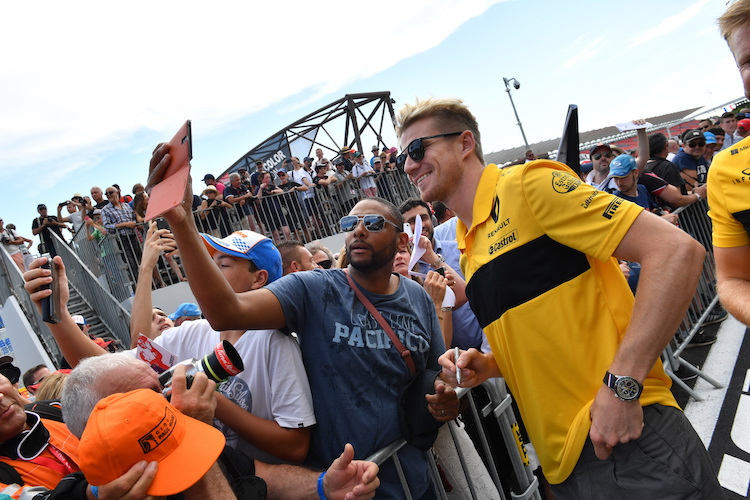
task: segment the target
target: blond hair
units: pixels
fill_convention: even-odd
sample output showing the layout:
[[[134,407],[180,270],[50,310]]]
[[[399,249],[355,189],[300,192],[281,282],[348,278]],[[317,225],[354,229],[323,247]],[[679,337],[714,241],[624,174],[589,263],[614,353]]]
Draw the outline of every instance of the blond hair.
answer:
[[[68,377],[68,373],[60,372],[55,372],[45,378],[40,384],[35,394],[35,400],[40,401],[60,398],[63,388]]]
[[[475,138],[475,154],[484,165],[484,159],[481,144],[481,138],[476,119],[461,99],[441,99],[429,98],[424,100],[417,99],[415,104],[406,104],[398,113],[396,133],[400,137],[403,131],[415,122],[425,118],[433,118],[441,129],[445,129],[446,133],[458,131],[469,130]]]
[[[719,17],[718,22],[721,35],[729,44],[730,43],[730,39],[736,30],[750,21],[750,0],[737,0],[736,2],[729,6],[725,13]]]

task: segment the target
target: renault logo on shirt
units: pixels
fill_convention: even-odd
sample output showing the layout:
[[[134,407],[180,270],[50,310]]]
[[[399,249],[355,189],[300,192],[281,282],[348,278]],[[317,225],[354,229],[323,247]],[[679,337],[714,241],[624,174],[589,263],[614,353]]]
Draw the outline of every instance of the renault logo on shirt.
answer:
[[[499,218],[499,197],[495,196],[493,204],[491,211],[491,216],[494,222],[497,223]]]

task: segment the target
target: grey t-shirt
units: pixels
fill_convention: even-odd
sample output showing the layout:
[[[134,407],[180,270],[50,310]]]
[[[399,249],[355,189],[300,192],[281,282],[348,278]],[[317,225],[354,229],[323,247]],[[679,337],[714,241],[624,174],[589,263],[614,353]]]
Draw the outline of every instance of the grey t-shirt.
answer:
[[[341,269],[293,273],[266,286],[281,302],[289,331],[297,332],[312,393],[317,425],[313,430],[308,462],[313,466],[327,467],[342,451],[347,442],[353,443],[356,458],[364,458],[401,437],[398,421],[398,390],[412,379],[409,370],[387,335],[358,299]],[[411,280],[400,277],[400,285],[393,295],[372,294],[360,287],[366,296],[383,316],[406,348],[410,350],[418,373],[426,368],[439,370],[437,359],[445,350],[434,305],[423,288]],[[424,452],[407,445],[399,453],[406,477],[417,499],[429,486],[429,475]],[[392,461],[388,460],[380,470],[381,485],[378,491],[378,498],[404,498]]]

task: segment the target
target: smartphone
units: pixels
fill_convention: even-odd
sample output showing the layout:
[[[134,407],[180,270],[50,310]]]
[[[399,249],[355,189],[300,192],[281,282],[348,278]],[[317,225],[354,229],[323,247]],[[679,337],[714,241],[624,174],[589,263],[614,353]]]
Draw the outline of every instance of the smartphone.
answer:
[[[149,198],[149,202],[145,217],[147,222],[181,204],[184,198],[185,191],[190,173],[190,162],[192,155],[191,121],[187,120],[174,137],[169,141],[171,161],[161,181],[152,188]]]
[[[52,284],[43,285],[40,289],[51,289],[53,294],[42,299],[41,304],[43,321],[48,323],[55,324],[60,323],[60,313],[61,309],[60,294],[60,288],[58,273],[58,267],[51,258],[47,258],[47,261],[40,267],[43,269],[51,269]]]

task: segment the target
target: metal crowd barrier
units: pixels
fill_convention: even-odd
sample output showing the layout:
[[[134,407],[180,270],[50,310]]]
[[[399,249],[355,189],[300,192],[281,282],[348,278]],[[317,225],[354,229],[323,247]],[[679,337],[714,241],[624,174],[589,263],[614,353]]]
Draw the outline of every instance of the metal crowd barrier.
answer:
[[[249,210],[242,206],[199,208],[192,213],[199,231],[221,238],[225,237],[235,231],[251,229],[272,238],[276,243],[291,238],[307,243],[338,233],[338,221],[360,200],[368,197],[358,179],[351,179],[320,187],[313,187],[306,191],[291,191],[247,201]],[[98,241],[92,237],[93,229],[84,225],[73,237],[71,246],[80,259],[108,292],[120,303],[133,296],[137,281],[139,265],[148,224],[140,224],[135,229],[110,232],[102,239]],[[390,170],[374,176],[378,195],[398,205],[409,198],[418,197],[418,192],[403,173],[397,170]],[[162,255],[152,277],[152,288],[160,288],[182,281],[185,275],[178,257],[172,258]],[[162,219],[156,219],[160,227],[167,227]],[[306,202],[306,193],[312,193],[312,197]]]
[[[122,345],[130,346],[130,314],[120,303],[102,284],[77,254],[74,250],[53,234],[57,254],[62,258],[69,283],[79,294],[84,301],[95,313],[109,332],[119,339]]]
[[[477,408],[473,390],[458,388],[456,392],[459,398],[468,397],[471,413],[479,438],[479,443],[474,442],[474,447],[480,445],[486,459],[484,463],[501,499],[506,500],[506,491],[510,491],[510,498],[521,500],[533,499],[541,500],[538,480],[531,469],[524,444],[521,439],[515,415],[511,406],[512,398],[506,388],[503,378],[495,378],[485,382],[481,385],[487,392],[490,401],[481,409]],[[495,417],[502,434],[503,443],[511,462],[515,484],[503,484],[498,469],[500,463],[499,458],[492,449],[485,425],[481,420],[491,414]],[[389,459],[393,460],[404,492],[404,498],[411,500],[412,495],[405,477],[397,452],[406,444],[406,440],[400,439],[386,446],[369,456],[366,460],[376,462],[379,466]],[[480,499],[476,486],[472,482],[466,460],[466,450],[462,450],[456,435],[458,425],[453,421],[448,423],[452,438],[460,459],[463,473],[473,500]],[[425,452],[430,466],[432,483],[439,498],[448,499],[440,477],[437,460],[431,450]]]
[[[665,371],[670,378],[698,402],[703,399],[677,376],[675,372],[682,367],[707,381],[716,388],[723,388],[721,384],[682,358],[681,355],[695,335],[699,332],[704,322],[718,303],[719,299],[716,289],[715,263],[711,235],[711,223],[708,213],[708,202],[704,199],[694,203],[677,209],[672,213],[679,214],[679,226],[704,246],[706,254],[696,291],[683,320],[681,328],[688,333],[682,338],[674,338],[663,352],[663,362]]]
[[[24,283],[22,273],[8,253],[4,246],[0,244],[0,272],[3,276],[0,280],[0,299],[4,305],[10,296],[15,297],[31,326],[34,330],[51,360],[60,360],[61,354],[56,341],[24,287]]]

